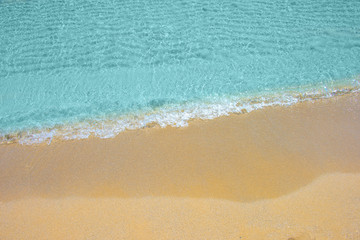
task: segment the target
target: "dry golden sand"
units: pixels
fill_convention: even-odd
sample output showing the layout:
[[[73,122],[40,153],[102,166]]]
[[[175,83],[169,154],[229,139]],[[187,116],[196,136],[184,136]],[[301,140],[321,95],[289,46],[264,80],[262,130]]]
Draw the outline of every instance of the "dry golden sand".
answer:
[[[57,142],[50,145],[28,146],[13,144],[0,146],[0,239],[232,239],[236,240],[257,239],[360,239],[360,94],[355,93],[314,102],[305,102],[289,107],[274,107],[239,115],[233,115],[209,121],[193,120],[188,128],[155,128],[124,132],[113,139],[91,139],[75,141]]]

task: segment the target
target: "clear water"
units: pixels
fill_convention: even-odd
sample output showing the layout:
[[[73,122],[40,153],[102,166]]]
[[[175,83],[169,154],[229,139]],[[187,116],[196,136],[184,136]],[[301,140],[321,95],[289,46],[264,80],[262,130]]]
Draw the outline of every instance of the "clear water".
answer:
[[[338,81],[358,76],[360,72],[360,0],[175,0],[171,1],[157,0],[0,0],[0,135],[33,129],[46,129],[48,133],[55,126],[64,126],[86,121],[88,128],[92,120],[121,119],[122,129],[129,128],[129,122],[144,114],[150,116],[140,127],[149,122],[176,125],[190,118],[226,114],[239,98],[259,97],[270,93],[279,96],[288,90],[301,92],[312,87],[331,86]],[[155,115],[156,110],[163,114]],[[77,131],[82,128],[77,125]]]

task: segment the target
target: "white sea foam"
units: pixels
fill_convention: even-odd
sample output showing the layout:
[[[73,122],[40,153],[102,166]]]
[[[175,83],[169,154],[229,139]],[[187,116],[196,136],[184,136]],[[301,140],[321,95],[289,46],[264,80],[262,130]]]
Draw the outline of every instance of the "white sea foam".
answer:
[[[327,98],[352,92],[358,92],[360,83],[356,82],[351,88],[343,88],[329,89],[327,86],[320,90],[312,91],[307,91],[307,93],[282,93],[275,96],[265,94],[260,97],[253,96],[243,97],[228,97],[208,99],[196,102],[190,102],[182,104],[172,104],[161,107],[150,112],[137,113],[120,116],[116,118],[104,118],[64,125],[55,128],[38,130],[23,132],[20,134],[7,135],[3,134],[0,139],[2,143],[16,142],[27,145],[44,143],[51,144],[53,139],[62,140],[84,139],[90,136],[101,138],[113,138],[123,131],[139,129],[157,125],[163,128],[168,126],[177,127],[186,127],[191,119],[212,119],[234,113],[248,113],[255,110],[271,106],[289,106],[302,101],[306,101],[321,98]]]

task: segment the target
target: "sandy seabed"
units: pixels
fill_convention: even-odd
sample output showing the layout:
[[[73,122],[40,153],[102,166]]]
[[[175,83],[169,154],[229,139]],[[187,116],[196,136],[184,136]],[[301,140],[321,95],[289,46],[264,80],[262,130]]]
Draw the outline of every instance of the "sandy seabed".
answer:
[[[54,142],[50,144],[25,146],[18,144],[0,145],[0,239],[235,239],[285,239],[360,239],[360,93],[351,94],[301,103],[288,107],[271,107],[245,114],[227,116],[208,121],[193,120],[187,128],[151,128],[124,132],[112,139],[91,139]]]

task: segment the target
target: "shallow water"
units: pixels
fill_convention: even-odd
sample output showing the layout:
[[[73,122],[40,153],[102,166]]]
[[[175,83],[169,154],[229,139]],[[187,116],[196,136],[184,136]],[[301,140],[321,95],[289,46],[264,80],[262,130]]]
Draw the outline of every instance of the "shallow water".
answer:
[[[245,105],[253,102],[249,99],[271,94],[270,102],[296,103],[287,92],[326,92],[345,79],[349,79],[348,83],[358,87],[358,81],[351,79],[360,74],[360,0],[317,1],[307,0],[302,1],[258,0],[238,1],[234,0],[212,1],[179,0],[169,1],[72,0],[56,1],[34,0],[0,0],[0,135],[33,129],[47,129],[43,135],[32,135],[31,141],[41,141],[55,134],[53,128],[72,126],[65,136],[72,137],[85,137],[92,133],[89,129],[103,137],[111,136],[127,128],[143,127],[152,122],[164,125],[184,126],[191,117],[211,118],[231,112],[241,99],[247,99]],[[102,134],[104,123],[109,124],[109,118],[111,123]],[[235,109],[241,112],[242,106]],[[86,125],[77,123],[86,121]]]

